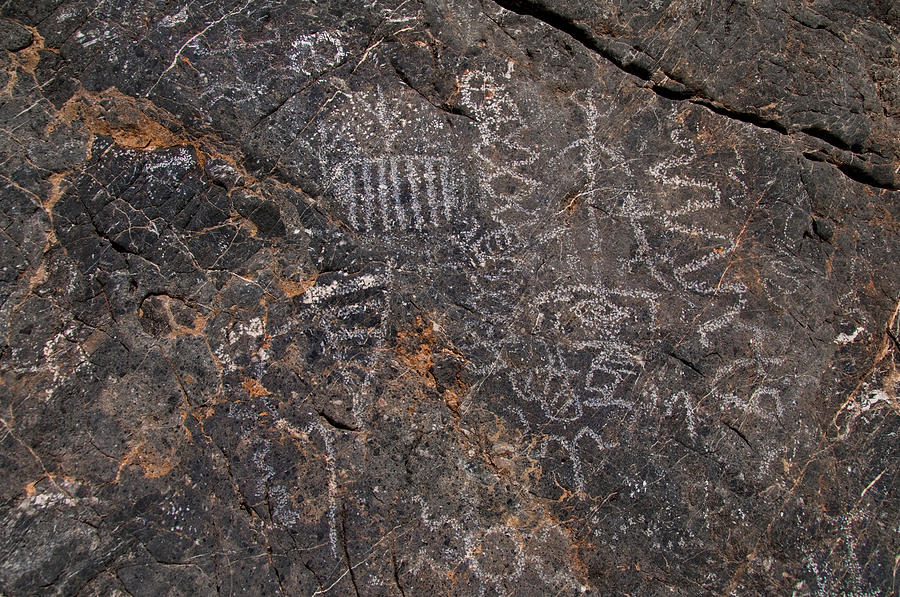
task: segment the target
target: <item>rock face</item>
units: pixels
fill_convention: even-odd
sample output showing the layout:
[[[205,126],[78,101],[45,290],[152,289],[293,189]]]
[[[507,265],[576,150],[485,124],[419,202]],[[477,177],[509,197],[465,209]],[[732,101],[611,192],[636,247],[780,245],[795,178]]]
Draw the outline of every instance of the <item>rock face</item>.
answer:
[[[8,0],[2,4],[0,88],[0,588],[3,595],[577,595],[892,595],[898,591],[900,372],[900,7],[892,1],[766,0],[413,0],[386,2]]]

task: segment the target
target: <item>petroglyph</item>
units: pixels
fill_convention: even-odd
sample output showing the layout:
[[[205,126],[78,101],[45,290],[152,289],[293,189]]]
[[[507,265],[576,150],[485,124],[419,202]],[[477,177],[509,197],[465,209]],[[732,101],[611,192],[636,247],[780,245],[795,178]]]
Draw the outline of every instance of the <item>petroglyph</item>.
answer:
[[[762,12],[754,3],[591,3],[527,0],[368,3],[223,0],[206,3],[125,1],[9,0],[0,7],[0,503],[0,594],[165,594],[174,588],[196,595],[841,594],[896,594],[898,366],[898,131],[896,15],[885,3],[775,3]]]
[[[347,209],[349,223],[353,229],[362,232],[377,230],[389,233],[415,231],[446,227],[455,223],[463,207],[469,204],[470,198],[465,195],[466,185],[460,178],[453,161],[448,158],[436,158],[405,156],[368,160],[364,158],[356,164],[339,165],[332,179],[336,200]]]

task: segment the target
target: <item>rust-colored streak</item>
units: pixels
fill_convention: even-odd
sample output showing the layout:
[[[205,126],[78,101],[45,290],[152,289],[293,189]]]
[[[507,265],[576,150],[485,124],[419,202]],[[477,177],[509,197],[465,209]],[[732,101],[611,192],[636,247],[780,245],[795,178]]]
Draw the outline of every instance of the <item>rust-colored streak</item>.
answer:
[[[251,398],[270,395],[270,391],[257,380],[252,378],[246,378],[241,384],[242,388],[247,391]]]
[[[153,149],[184,145],[194,145],[190,140],[173,132],[170,128],[180,128],[175,119],[156,107],[147,100],[130,97],[113,88],[110,88],[98,93],[94,93],[81,90],[65,103],[59,113],[60,118],[65,122],[80,121],[95,135],[104,135],[112,138],[117,145],[133,149]]]

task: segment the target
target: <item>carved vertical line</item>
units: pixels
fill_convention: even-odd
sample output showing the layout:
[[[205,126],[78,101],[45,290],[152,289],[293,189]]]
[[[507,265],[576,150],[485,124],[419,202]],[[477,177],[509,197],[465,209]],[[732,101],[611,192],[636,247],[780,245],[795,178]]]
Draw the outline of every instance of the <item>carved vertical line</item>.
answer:
[[[364,218],[367,231],[371,230],[374,218],[374,213],[375,209],[374,202],[374,195],[372,185],[372,173],[369,161],[363,161],[361,166],[362,184],[363,191],[362,193]]]
[[[444,215],[445,221],[450,222],[452,214],[456,206],[458,190],[452,178],[450,169],[447,158],[441,160],[440,169],[440,180],[441,184]]]
[[[410,204],[413,215],[415,225],[413,226],[417,230],[422,230],[424,227],[424,220],[422,212],[422,207],[419,201],[418,195],[420,190],[417,181],[418,176],[416,170],[413,160],[406,158],[406,166],[407,174],[406,178],[409,185],[410,195]]]
[[[340,186],[337,191],[345,197],[338,197],[347,201],[348,205],[348,219],[350,224],[353,229],[358,229],[359,223],[358,211],[360,198],[356,183],[356,178],[353,168],[349,168],[346,172],[344,180],[339,179]]]
[[[424,173],[426,189],[427,202],[429,207],[430,217],[431,221],[436,224],[440,222],[440,214],[438,202],[436,183],[438,176],[435,167],[435,161],[429,159],[424,162]]]
[[[401,204],[400,193],[400,184],[398,172],[398,159],[395,157],[390,157],[390,188],[398,227],[402,230],[406,228],[406,214]]]
[[[377,202],[381,215],[382,225],[385,230],[392,230],[394,222],[391,217],[391,204],[389,196],[390,192],[387,177],[387,164],[385,159],[379,159],[377,166],[378,173],[377,190]]]

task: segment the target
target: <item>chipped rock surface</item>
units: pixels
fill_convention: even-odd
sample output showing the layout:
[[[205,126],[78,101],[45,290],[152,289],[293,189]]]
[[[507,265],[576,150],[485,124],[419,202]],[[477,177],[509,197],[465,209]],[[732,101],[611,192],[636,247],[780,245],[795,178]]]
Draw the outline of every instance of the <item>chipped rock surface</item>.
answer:
[[[895,595],[900,585],[899,376],[900,372],[900,7],[893,1],[765,0],[400,0],[293,2],[285,0],[6,0],[0,11],[0,595]]]

